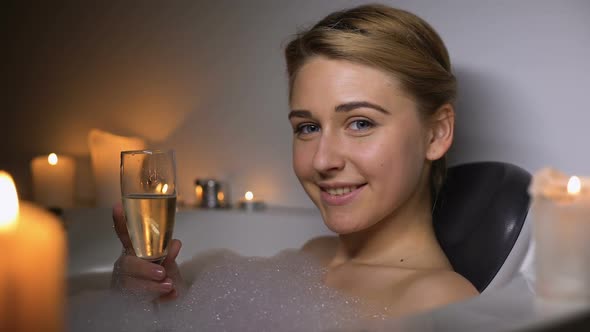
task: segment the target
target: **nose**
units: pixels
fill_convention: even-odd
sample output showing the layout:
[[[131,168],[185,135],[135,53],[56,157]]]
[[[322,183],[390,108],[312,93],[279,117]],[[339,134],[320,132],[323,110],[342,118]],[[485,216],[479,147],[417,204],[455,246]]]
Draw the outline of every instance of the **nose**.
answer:
[[[321,137],[313,158],[313,166],[316,171],[322,175],[325,176],[343,169],[345,165],[345,159],[341,150],[341,144],[338,138],[333,136],[324,134]]]

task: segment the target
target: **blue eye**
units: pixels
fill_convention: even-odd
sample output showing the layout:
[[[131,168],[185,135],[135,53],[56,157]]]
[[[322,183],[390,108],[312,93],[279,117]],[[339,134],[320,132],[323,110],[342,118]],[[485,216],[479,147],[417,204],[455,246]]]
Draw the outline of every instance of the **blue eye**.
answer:
[[[356,120],[352,122],[351,122],[349,126],[352,130],[358,131],[362,131],[367,130],[375,126],[374,125],[374,124],[367,120]]]
[[[297,126],[295,130],[295,133],[300,135],[304,135],[313,133],[319,131],[319,126],[312,124],[306,123],[308,124],[302,124]]]

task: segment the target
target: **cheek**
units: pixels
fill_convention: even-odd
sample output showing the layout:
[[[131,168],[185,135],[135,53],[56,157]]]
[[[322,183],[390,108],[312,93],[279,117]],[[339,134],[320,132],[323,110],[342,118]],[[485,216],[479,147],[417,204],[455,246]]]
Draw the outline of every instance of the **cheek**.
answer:
[[[358,168],[364,170],[366,178],[371,182],[382,195],[387,196],[391,199],[402,196],[416,186],[421,173],[424,161],[423,148],[419,141],[410,135],[392,135],[390,134],[380,140],[380,144],[372,144],[360,150],[359,161],[363,165]]]
[[[312,162],[313,154],[309,145],[301,142],[293,142],[293,170],[297,177],[301,180],[311,176],[312,166]]]

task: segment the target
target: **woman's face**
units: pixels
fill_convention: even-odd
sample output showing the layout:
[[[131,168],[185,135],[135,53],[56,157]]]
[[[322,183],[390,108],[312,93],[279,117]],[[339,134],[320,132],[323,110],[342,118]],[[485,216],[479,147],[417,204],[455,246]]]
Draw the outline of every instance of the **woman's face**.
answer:
[[[342,234],[363,230],[392,215],[411,199],[424,183],[428,173],[425,167],[425,157],[427,146],[427,132],[417,111],[415,102],[401,90],[397,81],[385,72],[367,66],[346,61],[316,57],[309,60],[299,71],[293,84],[290,104],[291,108],[289,118],[294,130],[293,151],[293,162],[294,170],[304,189],[319,209],[327,226],[333,231]]]

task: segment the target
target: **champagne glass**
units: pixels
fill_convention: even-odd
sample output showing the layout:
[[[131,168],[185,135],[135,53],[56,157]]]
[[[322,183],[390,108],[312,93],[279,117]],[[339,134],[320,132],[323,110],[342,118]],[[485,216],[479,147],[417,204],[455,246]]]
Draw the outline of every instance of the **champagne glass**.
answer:
[[[163,262],[168,250],[168,245],[171,240],[174,226],[176,207],[176,179],[175,156],[173,150],[166,151],[154,150],[141,150],[137,151],[121,151],[120,175],[122,198],[128,233],[137,257],[159,264]]]

